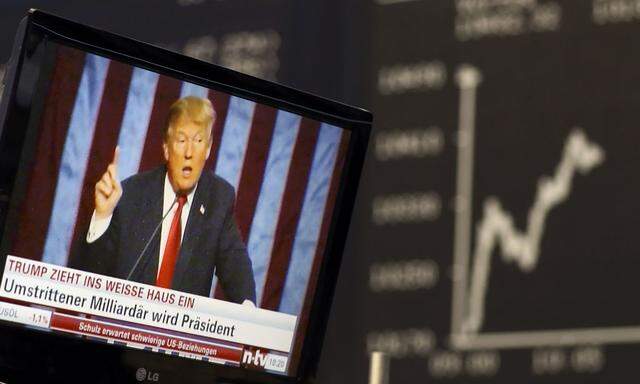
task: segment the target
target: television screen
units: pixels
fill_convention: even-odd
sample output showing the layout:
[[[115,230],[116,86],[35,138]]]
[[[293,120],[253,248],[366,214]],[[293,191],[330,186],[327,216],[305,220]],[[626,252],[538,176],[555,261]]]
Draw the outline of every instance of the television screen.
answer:
[[[30,12],[16,46],[4,102],[4,123],[1,133],[3,210],[1,260],[4,268],[0,285],[0,333],[8,332],[7,323],[18,324],[32,333],[43,332],[89,343],[131,349],[290,378],[303,376],[305,346],[311,341],[315,315],[320,317],[316,331],[322,333],[326,315],[312,312],[328,307],[337,269],[330,264],[339,262],[371,117],[367,113],[180,56],[38,12]],[[350,120],[325,111],[331,108],[359,116]]]

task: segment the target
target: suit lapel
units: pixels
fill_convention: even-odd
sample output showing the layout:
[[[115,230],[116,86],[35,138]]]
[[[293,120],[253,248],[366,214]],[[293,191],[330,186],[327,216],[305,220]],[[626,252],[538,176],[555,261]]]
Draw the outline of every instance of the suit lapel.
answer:
[[[184,235],[180,248],[179,256],[175,270],[172,285],[173,289],[178,289],[184,284],[187,277],[187,273],[190,264],[194,258],[194,250],[196,250],[199,239],[201,239],[204,228],[204,212],[201,212],[201,207],[206,207],[207,204],[206,197],[210,188],[208,176],[203,172],[202,176],[199,181],[198,185],[191,204]],[[190,274],[194,274],[195,270],[192,270]]]
[[[146,243],[152,236],[154,230],[162,218],[164,187],[164,177],[166,173],[165,168],[161,167],[154,173],[151,184],[140,200],[141,208],[140,212],[144,212],[145,217],[141,220],[143,238],[141,238],[140,252],[142,252],[143,248]],[[149,284],[155,285],[158,268],[158,264],[161,235],[161,228],[159,228],[144,254],[139,266],[140,279],[138,281]]]

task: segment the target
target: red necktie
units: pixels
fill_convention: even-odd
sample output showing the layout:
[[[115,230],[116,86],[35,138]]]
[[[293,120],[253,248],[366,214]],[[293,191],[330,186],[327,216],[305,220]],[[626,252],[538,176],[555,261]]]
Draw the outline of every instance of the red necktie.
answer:
[[[187,199],[185,195],[178,195],[178,206],[174,214],[167,239],[163,255],[162,263],[158,277],[157,276],[156,286],[167,288],[171,287],[174,271],[180,248],[181,238],[181,215],[183,207]]]

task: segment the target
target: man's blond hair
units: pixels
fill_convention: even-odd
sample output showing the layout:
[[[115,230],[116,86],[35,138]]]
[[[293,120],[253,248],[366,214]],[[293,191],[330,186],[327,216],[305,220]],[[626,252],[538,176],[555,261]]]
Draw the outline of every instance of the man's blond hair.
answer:
[[[186,96],[173,103],[169,109],[167,121],[163,129],[163,139],[166,140],[169,129],[173,126],[186,120],[186,121],[194,123],[208,128],[209,132],[209,138],[211,138],[211,131],[213,123],[216,118],[216,113],[209,99],[192,96]]]

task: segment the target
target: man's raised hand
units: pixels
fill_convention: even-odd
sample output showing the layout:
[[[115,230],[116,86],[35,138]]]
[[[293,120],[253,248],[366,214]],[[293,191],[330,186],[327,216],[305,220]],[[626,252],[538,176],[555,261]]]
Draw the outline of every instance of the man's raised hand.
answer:
[[[106,171],[101,178],[96,184],[94,198],[96,219],[106,218],[112,214],[122,194],[122,190],[121,185],[117,178],[118,165],[119,149],[120,148],[116,147],[112,161],[108,166]]]

